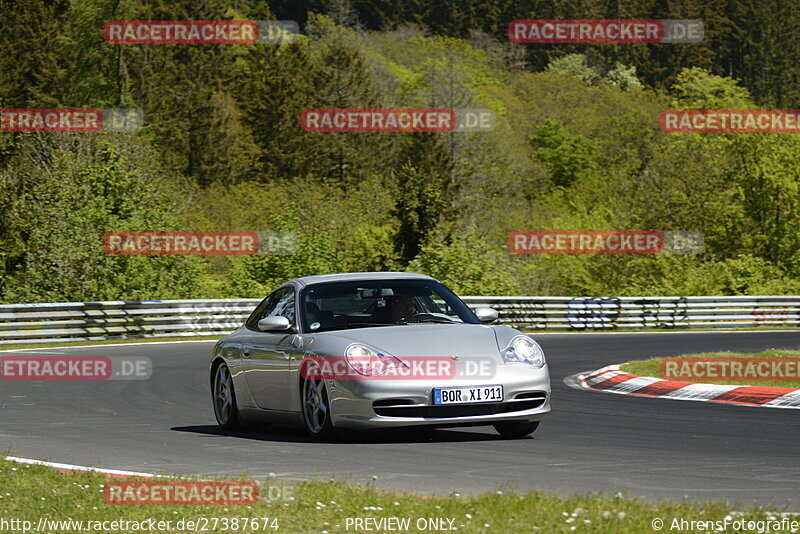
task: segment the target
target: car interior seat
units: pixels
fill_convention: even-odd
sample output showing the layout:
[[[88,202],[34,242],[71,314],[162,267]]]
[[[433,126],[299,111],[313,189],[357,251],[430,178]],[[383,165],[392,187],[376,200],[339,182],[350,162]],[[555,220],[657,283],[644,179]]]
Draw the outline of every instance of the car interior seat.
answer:
[[[332,326],[334,322],[334,315],[332,311],[328,310],[322,310],[313,302],[306,302],[306,315],[309,326],[315,322],[320,324],[320,328],[324,328]]]

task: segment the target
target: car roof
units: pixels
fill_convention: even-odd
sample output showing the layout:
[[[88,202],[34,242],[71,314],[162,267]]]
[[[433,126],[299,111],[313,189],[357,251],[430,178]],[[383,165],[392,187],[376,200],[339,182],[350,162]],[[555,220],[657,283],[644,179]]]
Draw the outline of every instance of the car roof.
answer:
[[[402,279],[415,280],[436,280],[427,275],[417,273],[397,272],[359,272],[357,273],[345,273],[318,275],[307,276],[291,280],[286,284],[296,284],[302,286],[306,286],[319,283],[332,282],[361,281],[376,280],[398,280]]]

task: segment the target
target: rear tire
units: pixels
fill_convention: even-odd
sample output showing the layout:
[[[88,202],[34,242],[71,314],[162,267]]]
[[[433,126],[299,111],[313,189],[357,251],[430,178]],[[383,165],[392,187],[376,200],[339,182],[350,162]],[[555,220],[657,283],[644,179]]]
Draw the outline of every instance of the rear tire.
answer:
[[[214,410],[215,416],[221,430],[233,430],[243,428],[239,416],[232,376],[226,362],[222,362],[215,368],[212,392]]]
[[[500,422],[493,425],[497,432],[502,436],[506,438],[518,438],[527,436],[533,433],[538,428],[540,421],[530,422],[526,422]]]
[[[324,378],[310,378],[301,381],[301,403],[303,418],[306,430],[311,437],[322,441],[335,440],[338,436],[332,422],[330,402]]]

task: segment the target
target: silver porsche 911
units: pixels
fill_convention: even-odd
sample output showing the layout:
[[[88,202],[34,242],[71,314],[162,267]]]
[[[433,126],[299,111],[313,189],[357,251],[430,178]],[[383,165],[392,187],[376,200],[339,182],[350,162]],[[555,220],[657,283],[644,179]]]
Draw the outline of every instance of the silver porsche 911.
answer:
[[[491,425],[504,437],[520,437],[532,433],[550,408],[550,376],[542,349],[534,340],[512,327],[487,325],[498,318],[497,310],[486,308],[472,310],[442,283],[426,275],[384,272],[339,274],[304,277],[287,282],[264,299],[238,330],[218,341],[211,357],[210,382],[215,417],[223,430],[253,423],[287,423],[304,425],[310,435],[320,439],[333,439],[338,429],[368,429],[380,427],[421,426],[448,427]]]

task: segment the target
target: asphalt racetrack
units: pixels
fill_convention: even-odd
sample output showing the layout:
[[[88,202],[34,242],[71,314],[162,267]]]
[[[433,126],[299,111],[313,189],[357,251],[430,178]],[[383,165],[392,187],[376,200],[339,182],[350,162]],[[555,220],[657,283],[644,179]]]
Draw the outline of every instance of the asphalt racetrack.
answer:
[[[217,430],[211,406],[207,372],[212,342],[161,343],[23,351],[29,355],[147,356],[153,361],[153,377],[144,381],[0,381],[0,448],[15,456],[81,465],[149,472],[163,472],[221,476],[245,472],[257,478],[274,472],[284,480],[316,477],[365,482],[378,475],[375,486],[427,494],[537,488],[563,493],[620,492],[648,499],[728,499],[743,505],[758,503],[800,511],[800,410],[755,408],[618,395],[572,389],[563,382],[567,376],[634,359],[713,350],[760,351],[767,348],[800,349],[800,332],[762,332],[732,333],[556,334],[534,336],[546,351],[552,379],[554,408],[531,439],[503,440],[490,427],[438,430],[428,439],[412,432],[395,431],[351,438],[341,443],[312,442],[299,427],[274,426],[263,430],[223,434]]]

